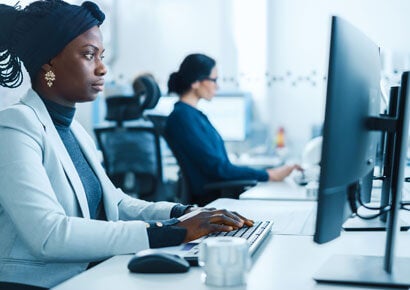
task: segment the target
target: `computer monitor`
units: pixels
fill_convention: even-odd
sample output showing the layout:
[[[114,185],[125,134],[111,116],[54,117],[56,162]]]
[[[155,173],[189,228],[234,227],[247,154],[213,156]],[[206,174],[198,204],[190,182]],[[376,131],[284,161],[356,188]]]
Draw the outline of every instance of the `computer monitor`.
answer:
[[[339,17],[332,17],[332,21],[325,117],[323,139],[316,225],[314,241],[319,244],[328,242],[339,236],[343,223],[357,207],[356,203],[360,196],[363,181],[372,173],[376,156],[377,130],[395,132],[395,146],[393,156],[392,185],[390,204],[384,209],[390,213],[387,230],[387,239],[384,266],[382,257],[356,256],[333,256],[313,278],[320,282],[331,282],[354,283],[372,285],[410,285],[410,262],[401,263],[392,271],[395,235],[398,230],[397,221],[397,213],[400,203],[408,128],[408,96],[407,83],[408,75],[404,73],[398,114],[396,118],[384,118],[379,115],[380,61],[378,47],[357,29]]]
[[[333,16],[331,34],[328,77],[321,163],[321,171],[319,181],[319,190],[317,228],[314,240],[319,243],[330,241],[340,235],[340,229],[343,223],[351,213],[347,203],[348,192],[366,177],[372,174],[376,152],[376,132],[368,130],[366,126],[367,117],[374,116],[379,116],[379,94],[380,70],[379,49],[366,37],[343,19]]]
[[[252,98],[249,92],[237,91],[219,91],[210,102],[202,100],[198,103],[198,109],[204,113],[222,137],[224,141],[244,141],[249,133],[252,120]],[[150,114],[155,114],[168,115],[172,112],[174,104],[178,101],[179,98],[175,96],[163,96],[160,99],[156,107],[152,110],[146,112]]]

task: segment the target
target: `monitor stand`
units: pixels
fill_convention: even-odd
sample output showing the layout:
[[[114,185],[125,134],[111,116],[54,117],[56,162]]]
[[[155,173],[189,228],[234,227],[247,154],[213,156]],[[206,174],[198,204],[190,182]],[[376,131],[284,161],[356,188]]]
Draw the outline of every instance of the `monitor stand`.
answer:
[[[386,222],[382,221],[380,217],[373,219],[369,220],[365,220],[361,219],[358,217],[353,217],[348,219],[347,219],[343,226],[342,226],[345,231],[385,231],[386,229]],[[399,222],[400,231],[406,231],[410,229],[410,224],[409,224],[404,221],[399,219],[398,224]]]
[[[334,255],[328,260],[314,277],[317,282],[359,284],[373,286],[379,286],[410,287],[410,258],[397,257],[396,256],[392,273],[386,272],[383,267],[384,258],[380,256],[340,255]]]

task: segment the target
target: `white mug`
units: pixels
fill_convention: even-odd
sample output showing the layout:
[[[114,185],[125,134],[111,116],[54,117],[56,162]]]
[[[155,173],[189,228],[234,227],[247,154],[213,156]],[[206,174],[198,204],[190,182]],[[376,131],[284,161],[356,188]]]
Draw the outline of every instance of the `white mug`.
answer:
[[[246,284],[246,275],[251,263],[249,252],[249,247],[248,243],[245,239],[236,237],[211,237],[204,240],[200,245],[199,258],[199,265],[203,268],[205,283],[214,286],[237,286]]]

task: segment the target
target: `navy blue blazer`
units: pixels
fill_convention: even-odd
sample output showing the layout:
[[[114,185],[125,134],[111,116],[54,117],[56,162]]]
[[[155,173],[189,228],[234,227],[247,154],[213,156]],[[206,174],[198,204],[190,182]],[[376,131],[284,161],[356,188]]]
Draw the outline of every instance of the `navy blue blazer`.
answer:
[[[258,170],[242,166],[235,166],[229,161],[224,142],[220,135],[207,118],[201,111],[185,103],[179,101],[175,104],[174,109],[167,119],[165,130],[165,134],[167,141],[179,163],[186,178],[193,195],[199,196],[204,194],[203,188],[205,184],[212,182],[245,179],[255,179],[259,181],[268,181],[268,173],[264,170]]]

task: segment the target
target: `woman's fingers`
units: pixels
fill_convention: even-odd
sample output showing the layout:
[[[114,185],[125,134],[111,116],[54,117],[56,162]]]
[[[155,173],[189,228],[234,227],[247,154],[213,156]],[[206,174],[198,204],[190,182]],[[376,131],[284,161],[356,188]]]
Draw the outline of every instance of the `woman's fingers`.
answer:
[[[239,217],[239,215],[238,215],[233,212],[229,211],[225,209],[221,209],[219,210],[215,210],[214,212],[218,214],[223,214],[231,218],[232,219],[237,221],[243,224],[244,220],[243,218]]]
[[[231,226],[226,225],[222,224],[209,224],[211,232],[228,232],[233,230],[235,229]]]
[[[254,221],[250,219],[246,218],[238,213],[236,212],[232,212],[236,215],[243,220],[245,225],[249,227],[250,227],[254,225]]]
[[[242,220],[238,220],[234,219],[230,216],[226,215],[223,213],[213,214],[209,219],[209,223],[214,224],[222,224],[233,227],[238,228],[242,227],[244,223],[243,222]]]
[[[244,226],[253,226],[253,221],[248,219],[237,213],[233,212],[223,209],[218,210],[202,208],[200,209],[184,215],[178,218],[180,221],[179,225],[187,229],[187,235],[185,241],[186,242],[196,239],[213,232],[227,232],[238,229]]]

